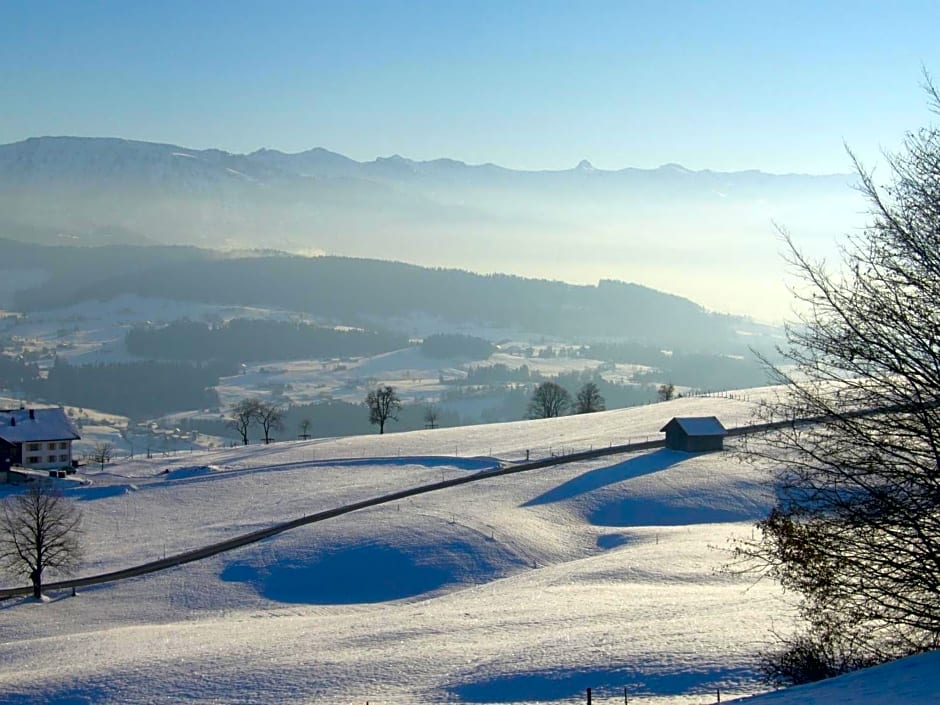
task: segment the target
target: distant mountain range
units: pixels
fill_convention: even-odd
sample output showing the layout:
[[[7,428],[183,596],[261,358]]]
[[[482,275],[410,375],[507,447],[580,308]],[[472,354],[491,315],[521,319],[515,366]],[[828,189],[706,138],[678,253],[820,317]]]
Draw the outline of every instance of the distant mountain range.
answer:
[[[420,180],[466,184],[500,182],[499,185],[561,185],[574,179],[582,181],[588,175],[598,183],[633,185],[658,183],[679,186],[691,191],[715,188],[754,188],[759,184],[794,185],[832,181],[843,185],[849,174],[821,176],[801,174],[770,174],[755,170],[733,172],[691,171],[678,164],[666,164],[656,169],[625,168],[618,170],[600,170],[584,159],[573,169],[533,171],[513,170],[493,164],[471,165],[456,160],[444,158],[427,161],[416,161],[397,155],[360,162],[320,147],[293,154],[263,148],[248,154],[235,154],[216,149],[197,150],[175,145],[113,138],[64,137],[35,137],[19,142],[0,145],[0,177],[12,184],[37,183],[42,180],[56,180],[67,183],[78,176],[105,184],[131,179],[137,186],[196,187],[198,183],[220,187],[235,183],[273,184],[295,179],[349,178],[386,183],[412,182]]]
[[[768,260],[767,250],[750,250],[756,237],[766,246],[775,220],[791,225],[846,229],[845,214],[857,211],[851,175],[776,175],[755,171],[732,172],[691,171],[673,163],[656,169],[599,170],[586,161],[562,171],[516,171],[491,164],[471,165],[449,159],[414,161],[397,155],[362,163],[319,147],[295,155],[264,149],[244,155],[112,138],[40,137],[0,146],[0,236],[35,242],[189,244],[217,248],[274,248],[287,251],[396,259],[426,265],[460,267],[477,271],[498,271],[584,282],[613,278],[647,283],[698,298],[681,273],[744,256],[752,267]],[[705,298],[712,308],[725,308]]]

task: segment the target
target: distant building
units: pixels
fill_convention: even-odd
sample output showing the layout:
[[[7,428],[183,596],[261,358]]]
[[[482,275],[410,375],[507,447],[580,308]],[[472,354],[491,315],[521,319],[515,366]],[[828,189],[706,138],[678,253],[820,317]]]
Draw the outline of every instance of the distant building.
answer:
[[[723,438],[727,435],[727,431],[715,416],[709,417],[673,417],[660,431],[666,433],[666,448],[688,452],[699,452],[723,450]]]
[[[0,410],[0,470],[8,470],[11,465],[47,470],[70,467],[72,463],[72,442],[81,438],[63,408]]]

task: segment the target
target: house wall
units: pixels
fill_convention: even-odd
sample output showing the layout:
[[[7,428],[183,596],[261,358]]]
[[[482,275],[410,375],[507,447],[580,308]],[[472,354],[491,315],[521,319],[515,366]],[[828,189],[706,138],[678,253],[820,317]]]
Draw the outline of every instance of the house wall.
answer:
[[[8,443],[0,438],[0,469],[7,468],[11,465],[15,464],[19,464],[20,459],[19,446]]]
[[[58,440],[56,441],[34,441],[21,444],[21,454],[20,465],[24,467],[49,470],[70,466],[72,461],[72,440]]]

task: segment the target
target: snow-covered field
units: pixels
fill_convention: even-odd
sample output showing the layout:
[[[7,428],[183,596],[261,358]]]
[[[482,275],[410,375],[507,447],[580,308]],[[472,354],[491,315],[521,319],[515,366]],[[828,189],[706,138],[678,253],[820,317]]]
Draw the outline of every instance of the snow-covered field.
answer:
[[[297,318],[298,314],[277,309],[216,305],[128,295],[123,295],[104,301],[85,301],[69,307],[35,313],[7,323],[2,332],[25,343],[26,349],[55,349],[56,354],[74,364],[86,364],[124,362],[135,359],[127,353],[124,344],[125,335],[133,326],[148,323],[161,325],[182,319],[210,322],[225,321],[234,318],[266,318],[276,320],[289,320]]]
[[[376,327],[409,332],[415,338],[443,332],[482,335],[488,339],[503,341],[506,351],[496,353],[485,359],[435,359],[424,355],[417,346],[368,357],[345,359],[290,360],[260,363],[247,361],[239,374],[221,379],[217,387],[222,409],[246,397],[258,396],[283,405],[315,403],[327,398],[358,404],[377,383],[393,385],[406,403],[436,403],[455,386],[442,383],[463,380],[471,367],[501,364],[513,369],[526,365],[532,372],[551,376],[600,368],[602,361],[570,357],[527,357],[523,351],[538,354],[547,344],[533,342],[522,331],[457,323],[415,314],[411,317],[375,322]],[[68,307],[21,316],[13,316],[0,324],[0,333],[13,341],[15,351],[38,356],[41,367],[50,367],[57,356],[75,365],[129,362],[137,359],[126,351],[125,336],[135,325],[162,325],[182,319],[204,322],[219,322],[239,318],[305,321],[327,325],[335,323],[296,312],[274,309],[216,305],[123,295],[107,301],[86,301]],[[482,400],[450,400],[445,405],[448,410],[470,419],[481,419],[481,410],[501,404],[502,392],[497,391]],[[628,384],[635,373],[648,369],[641,365],[606,365],[602,376],[613,383]],[[191,410],[179,416],[207,416],[199,410]],[[110,439],[121,446],[121,439]]]
[[[44,604],[21,598],[0,603],[0,703],[493,703],[579,702],[591,686],[596,702],[622,702],[625,687],[632,703],[706,703],[759,691],[753,657],[772,627],[785,630],[789,612],[774,584],[750,582],[718,572],[729,537],[751,532],[750,523],[765,513],[773,497],[762,472],[728,452],[696,455],[657,449],[487,479],[313,524],[210,559],[137,579],[81,590],[78,597],[54,593]],[[181,457],[124,461],[73,480],[68,491],[84,510],[85,575],[125,567],[283,521],[395,490],[479,471],[498,460],[520,460],[531,448],[583,448],[652,435],[672,416],[716,414],[728,427],[748,421],[753,407],[741,399],[689,399],[580,417],[230,449]],[[768,702],[843,702],[816,698]]]

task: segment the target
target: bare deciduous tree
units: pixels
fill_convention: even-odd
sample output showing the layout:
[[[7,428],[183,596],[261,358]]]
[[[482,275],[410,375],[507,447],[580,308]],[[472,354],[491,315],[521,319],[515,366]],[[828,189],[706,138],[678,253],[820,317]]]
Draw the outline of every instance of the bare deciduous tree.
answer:
[[[0,502],[0,567],[10,574],[27,576],[33,587],[34,598],[41,598],[43,574],[47,569],[68,574],[78,566],[81,556],[79,533],[81,514],[73,502],[64,497],[50,482],[32,482],[23,493],[11,496]]]
[[[257,405],[256,417],[262,428],[264,435],[264,443],[268,445],[271,441],[271,432],[279,430],[283,428],[283,413],[281,409],[274,404],[270,404],[262,402]]]
[[[370,423],[380,426],[380,434],[383,434],[385,425],[388,420],[397,420],[397,415],[401,408],[401,401],[393,386],[385,385],[367,393],[365,402],[370,412]]]
[[[244,445],[248,445],[249,441],[248,434],[251,426],[257,419],[262,402],[256,398],[248,398],[235,403],[230,409],[231,416],[228,423],[239,435]]]
[[[529,419],[552,418],[566,414],[571,405],[571,397],[567,390],[555,382],[543,382],[535,389],[528,405],[527,414]]]
[[[112,443],[108,442],[96,442],[88,458],[93,462],[100,465],[102,473],[106,463],[110,462],[113,454],[114,447]]]
[[[873,220],[867,229],[849,237],[842,250],[842,267],[836,273],[802,255],[787,237],[791,262],[802,281],[795,293],[804,306],[800,322],[787,328],[786,364],[775,368],[777,379],[786,386],[786,395],[766,409],[768,417],[792,420],[785,428],[748,442],[748,453],[776,468],[777,502],[769,517],[759,523],[759,537],[737,543],[737,554],[746,564],[766,571],[798,596],[809,630],[785,643],[775,663],[801,658],[814,633],[826,632],[828,642],[811,649],[808,672],[819,670],[814,660],[841,659],[826,665],[830,672],[940,646],[940,361],[940,131],[930,128],[908,135],[903,153],[889,156],[892,184],[880,189],[856,160],[861,190],[869,201]],[[940,112],[938,92],[928,84],[934,112]],[[822,419],[821,424],[800,422],[807,417]]]
[[[428,404],[425,408],[424,416],[425,428],[430,429],[434,429],[438,427],[439,410],[434,405]]]
[[[659,385],[657,389],[657,399],[662,402],[669,401],[675,398],[675,386],[670,382]]]
[[[581,387],[576,396],[575,413],[579,414],[592,413],[605,410],[605,401],[599,390],[597,384],[592,381],[588,381]]]

